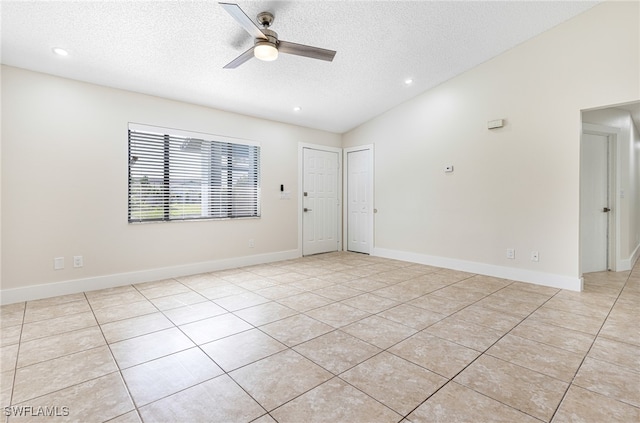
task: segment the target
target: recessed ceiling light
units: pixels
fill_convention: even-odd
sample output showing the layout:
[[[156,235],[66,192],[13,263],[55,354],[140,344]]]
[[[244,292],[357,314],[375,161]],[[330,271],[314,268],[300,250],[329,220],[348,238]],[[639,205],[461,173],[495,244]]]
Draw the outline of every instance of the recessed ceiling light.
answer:
[[[299,106],[296,106],[293,108],[294,112],[299,112],[303,109]]]
[[[409,78],[407,78],[407,80],[406,78],[404,82],[405,84],[406,85],[411,85],[413,83],[413,79]]]
[[[55,47],[51,50],[56,54],[62,56],[66,56],[69,54],[68,51],[62,48],[56,47]]]

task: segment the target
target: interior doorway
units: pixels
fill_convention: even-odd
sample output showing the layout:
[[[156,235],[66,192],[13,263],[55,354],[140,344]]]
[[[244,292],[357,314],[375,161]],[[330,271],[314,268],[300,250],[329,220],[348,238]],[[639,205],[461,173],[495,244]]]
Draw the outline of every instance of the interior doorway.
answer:
[[[580,251],[581,273],[586,273],[611,270],[616,271],[616,191],[616,134],[615,129],[599,125],[583,124],[583,131],[581,141],[580,174]]]

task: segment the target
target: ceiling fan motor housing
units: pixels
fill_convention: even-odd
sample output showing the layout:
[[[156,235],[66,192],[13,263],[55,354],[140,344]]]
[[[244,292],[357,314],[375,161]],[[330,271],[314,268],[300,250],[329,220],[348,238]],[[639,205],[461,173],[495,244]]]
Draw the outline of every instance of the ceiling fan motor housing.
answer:
[[[266,40],[258,38],[256,38],[256,45],[261,42],[262,43],[268,43],[274,45],[272,46],[277,46],[278,40],[278,36],[276,32],[268,29],[262,29],[262,31],[267,38]]]

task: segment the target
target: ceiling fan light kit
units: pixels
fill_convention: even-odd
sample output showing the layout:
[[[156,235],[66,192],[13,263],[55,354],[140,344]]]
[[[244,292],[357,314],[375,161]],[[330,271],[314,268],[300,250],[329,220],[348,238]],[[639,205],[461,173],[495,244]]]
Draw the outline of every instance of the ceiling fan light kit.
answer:
[[[231,62],[224,66],[225,69],[231,69],[236,68],[248,60],[252,57],[265,61],[273,61],[277,59],[279,52],[289,54],[307,57],[331,62],[336,54],[335,51],[299,44],[278,40],[278,34],[268,28],[273,22],[274,18],[273,14],[269,12],[262,12],[257,15],[257,20],[263,27],[261,30],[242,10],[237,4],[227,3],[220,3],[220,5],[255,39],[253,47],[243,53]]]
[[[278,55],[278,50],[274,44],[265,41],[257,42],[254,48],[254,57],[260,60],[267,61],[273,61],[277,59]]]
[[[271,30],[267,29],[263,29],[262,31],[267,38],[267,40],[257,39],[253,50],[255,58],[265,61],[272,61],[276,60],[278,56],[277,39],[277,33]]]

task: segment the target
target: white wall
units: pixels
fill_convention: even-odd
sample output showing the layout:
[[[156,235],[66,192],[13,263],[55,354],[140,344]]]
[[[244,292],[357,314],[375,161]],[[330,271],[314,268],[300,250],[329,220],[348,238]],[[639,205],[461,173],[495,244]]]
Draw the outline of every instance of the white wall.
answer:
[[[297,216],[298,142],[304,142],[339,147],[341,135],[283,124],[139,94],[83,83],[10,67],[2,67],[2,302],[97,288],[104,286],[209,270],[219,265],[258,262],[298,255]],[[260,141],[262,158],[262,215],[261,219],[135,224],[127,224],[127,122],[134,122]],[[53,271],[53,257],[66,257],[65,270]],[[280,183],[293,193],[291,200],[279,200]],[[74,255],[84,256],[84,268],[74,269],[71,262]],[[255,239],[255,249],[248,248],[249,238]]]
[[[375,143],[375,238],[376,254],[419,261],[572,289],[580,289],[579,256],[579,173],[581,109],[633,101],[640,98],[639,67],[639,2],[607,2],[391,110],[344,135],[343,147]],[[487,130],[487,120],[506,118],[506,127],[495,130]],[[506,248],[516,248],[516,260],[506,259]],[[539,251],[539,262],[530,261],[530,251]],[[444,174],[445,165],[454,165],[454,173]]]
[[[617,142],[618,154],[620,159],[618,172],[619,176],[619,189],[625,192],[624,199],[617,194],[616,203],[619,209],[620,221],[620,239],[618,243],[620,247],[619,258],[627,264],[627,268],[622,270],[629,270],[637,256],[637,251],[640,245],[640,135],[632,120],[631,115],[628,111],[615,108],[608,108],[600,110],[587,111],[582,114],[582,120],[586,123],[603,125],[620,129],[620,138]]]

